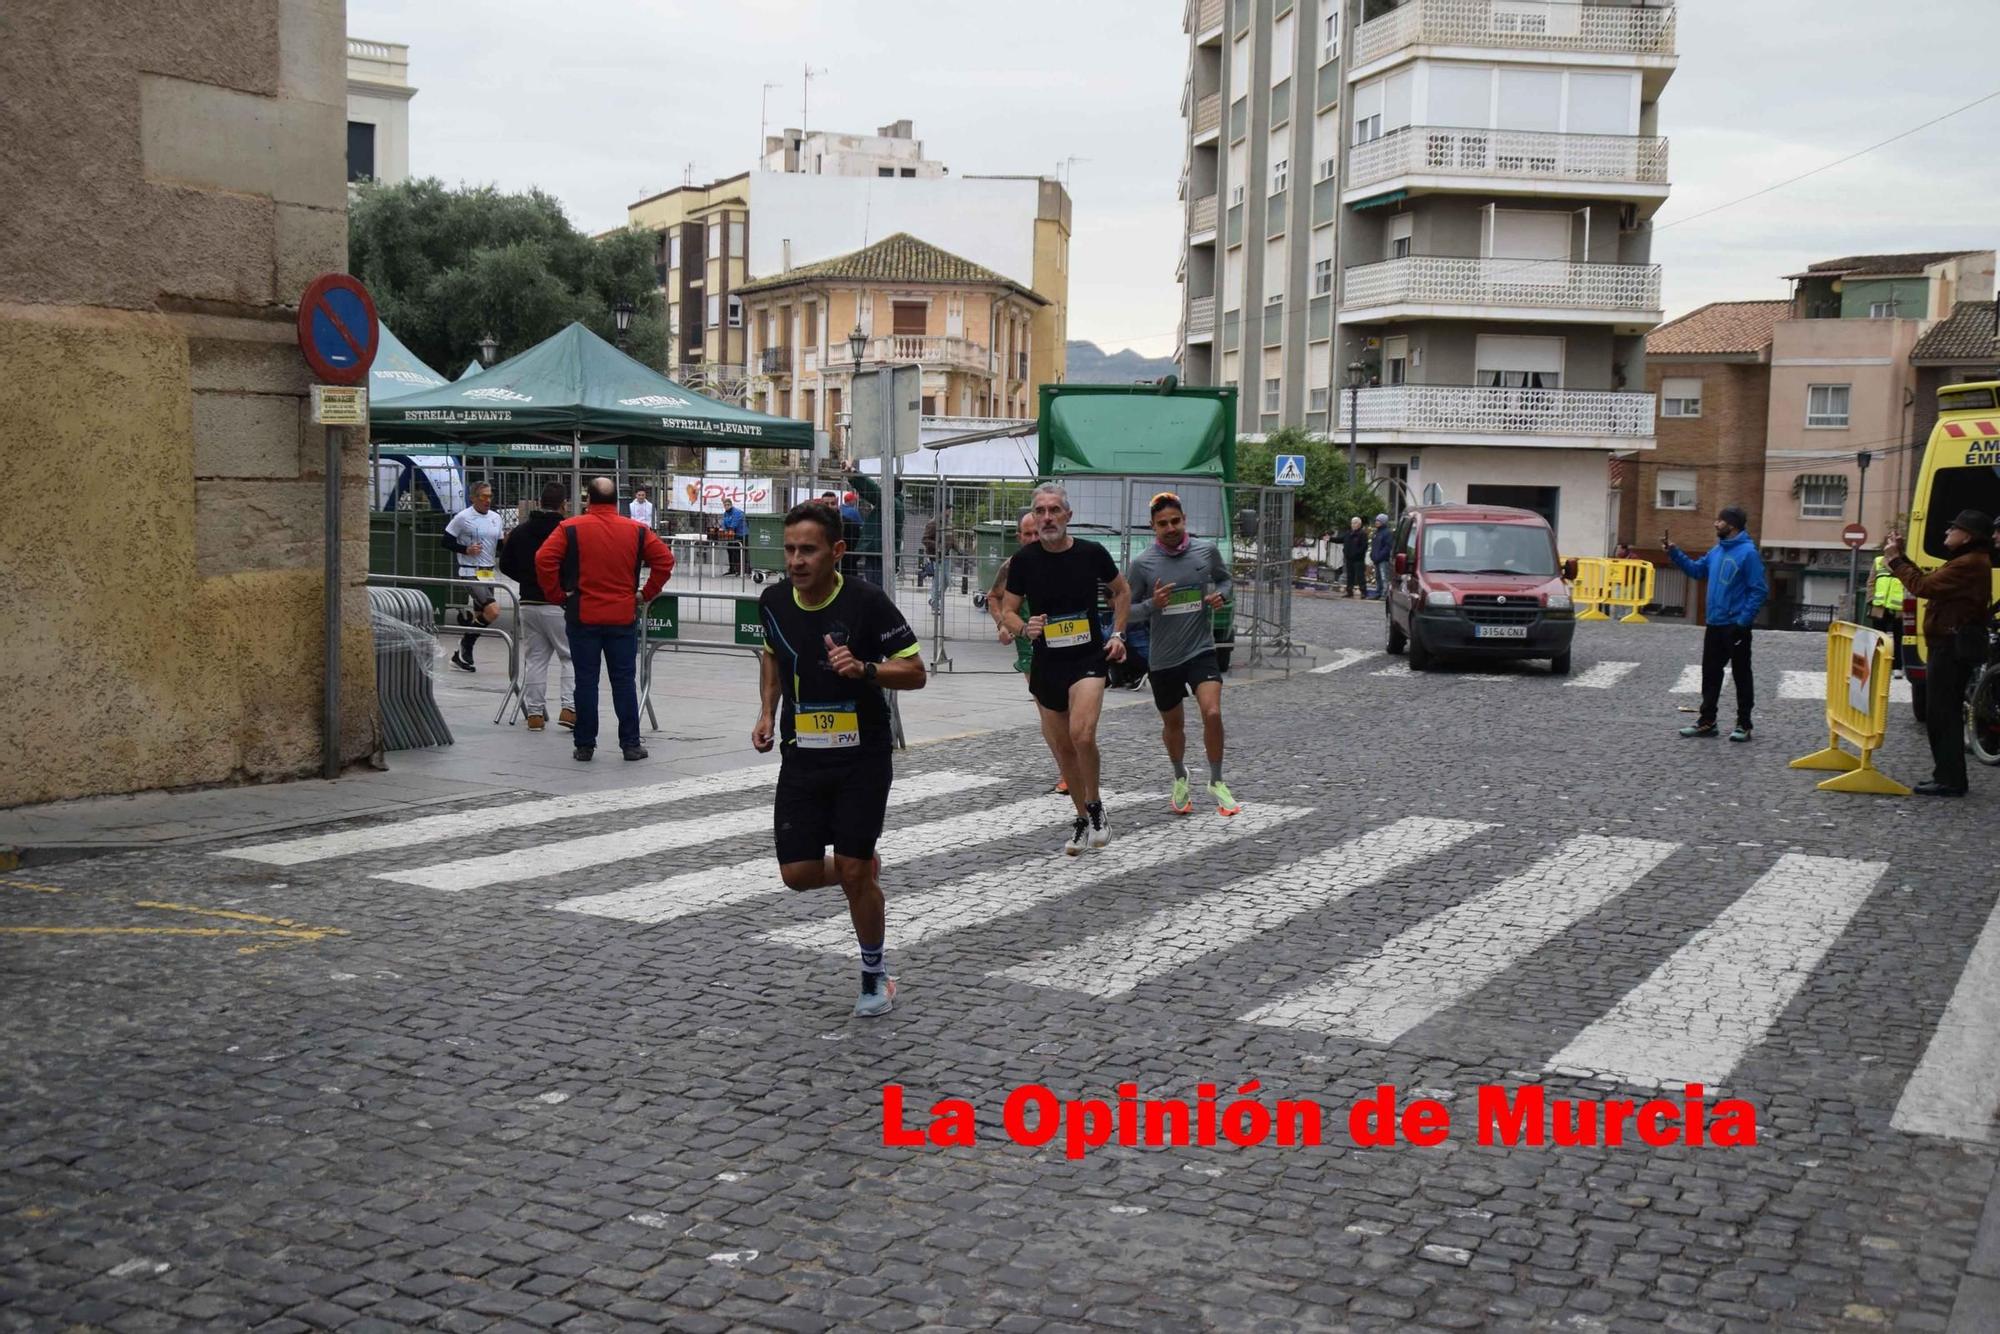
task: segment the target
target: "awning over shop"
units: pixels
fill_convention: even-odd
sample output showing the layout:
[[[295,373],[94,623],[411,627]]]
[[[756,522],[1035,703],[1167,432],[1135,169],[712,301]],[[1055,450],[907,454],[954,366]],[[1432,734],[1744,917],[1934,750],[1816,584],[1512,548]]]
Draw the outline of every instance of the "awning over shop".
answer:
[[[1843,491],[1847,489],[1850,481],[1848,477],[1837,474],[1802,474],[1794,477],[1791,492],[1796,496],[1809,486],[1834,488]]]
[[[678,444],[809,450],[814,446],[812,424],[739,408],[696,393],[620,352],[577,322],[550,339],[472,378],[408,395],[371,409],[371,422],[377,434],[398,440],[511,443],[528,439],[568,445],[573,441],[654,441]]]

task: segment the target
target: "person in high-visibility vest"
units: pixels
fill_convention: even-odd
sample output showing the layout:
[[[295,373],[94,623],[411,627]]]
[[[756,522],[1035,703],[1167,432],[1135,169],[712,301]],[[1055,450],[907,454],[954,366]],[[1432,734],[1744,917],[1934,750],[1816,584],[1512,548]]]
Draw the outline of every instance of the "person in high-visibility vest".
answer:
[[[1902,609],[1905,593],[1902,583],[1889,570],[1886,560],[1880,554],[1873,561],[1870,622],[1879,632],[1892,636],[1893,646],[1892,661],[1899,672],[1901,667],[1901,641]]]

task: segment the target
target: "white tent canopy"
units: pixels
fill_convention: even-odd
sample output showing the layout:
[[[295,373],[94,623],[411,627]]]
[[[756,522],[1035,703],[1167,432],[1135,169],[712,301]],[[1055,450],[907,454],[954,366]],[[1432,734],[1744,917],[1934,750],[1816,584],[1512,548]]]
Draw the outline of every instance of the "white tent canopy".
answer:
[[[903,458],[899,476],[906,479],[935,477],[1031,479],[1036,475],[1038,458],[1038,424],[1032,420],[950,417],[923,417],[919,424],[919,451]],[[863,459],[859,467],[864,474],[879,475],[881,459]]]

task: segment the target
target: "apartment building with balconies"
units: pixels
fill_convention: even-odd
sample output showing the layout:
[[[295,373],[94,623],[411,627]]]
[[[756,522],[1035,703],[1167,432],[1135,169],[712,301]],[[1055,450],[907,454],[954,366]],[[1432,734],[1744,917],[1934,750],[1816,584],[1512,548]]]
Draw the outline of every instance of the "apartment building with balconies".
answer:
[[[669,346],[664,352],[673,378],[702,392],[733,401],[740,400],[746,384],[742,306],[737,290],[748,277],[749,172],[701,185],[685,184],[628,205],[628,226],[645,228],[658,235],[655,269],[666,312]]]
[[[902,232],[857,251],[746,283],[742,288],[752,379],[749,407],[802,420],[829,432],[836,454],[845,454],[844,415],[849,410],[854,362],[849,337],[855,329],[863,335],[862,364],[867,367],[916,364],[922,368],[922,415],[1022,419],[1034,413],[1035,319],[1048,300],[1019,282]]]
[[[1644,392],[1643,337],[1661,318],[1660,272],[1650,259],[1650,218],[1669,194],[1667,143],[1658,135],[1658,98],[1675,66],[1675,9],[1658,3],[1560,3],[1543,0],[1189,0],[1190,62],[1183,100],[1190,136],[1182,191],[1189,202],[1182,365],[1189,382],[1239,385],[1246,431],[1298,424],[1365,448],[1369,467],[1399,495],[1522,505],[1548,515],[1568,552],[1595,554],[1607,545],[1610,455],[1652,447],[1653,399]]]

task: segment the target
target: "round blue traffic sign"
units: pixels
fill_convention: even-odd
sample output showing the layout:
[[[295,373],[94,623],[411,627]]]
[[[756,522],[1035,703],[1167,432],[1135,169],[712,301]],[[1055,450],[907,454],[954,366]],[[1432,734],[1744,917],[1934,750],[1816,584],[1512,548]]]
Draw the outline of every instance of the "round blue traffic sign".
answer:
[[[298,319],[299,345],[310,369],[323,381],[343,385],[362,384],[379,347],[379,325],[373,301],[365,287],[349,274],[329,273],[314,279],[300,299]]]

